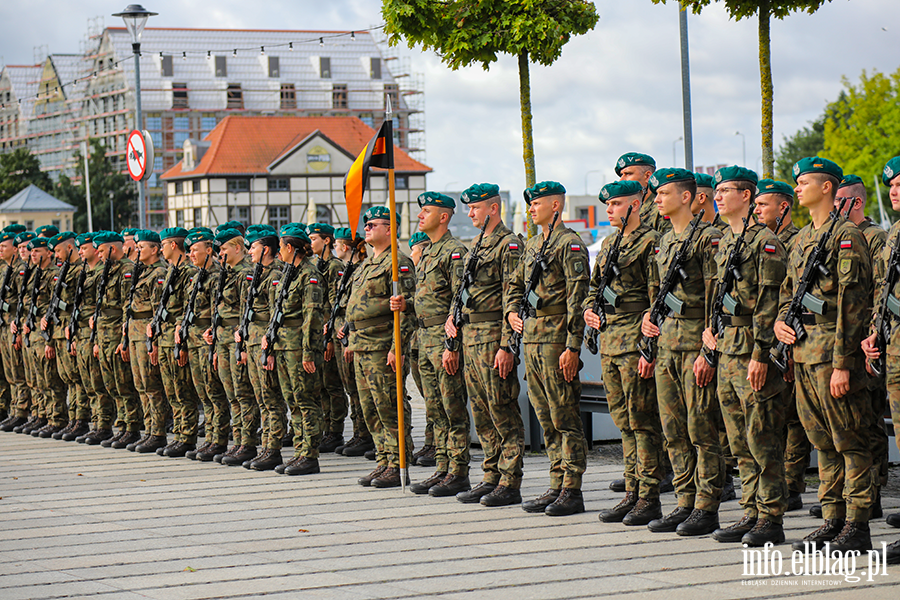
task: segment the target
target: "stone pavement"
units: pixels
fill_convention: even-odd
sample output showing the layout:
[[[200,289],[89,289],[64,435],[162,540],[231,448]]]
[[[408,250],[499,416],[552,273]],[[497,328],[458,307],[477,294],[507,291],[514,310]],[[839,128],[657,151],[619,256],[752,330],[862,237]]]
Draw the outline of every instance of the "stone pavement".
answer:
[[[359,487],[355,479],[371,470],[373,463],[362,458],[323,455],[319,476],[291,477],[231,467],[0,433],[0,600],[62,598],[185,600],[207,598],[398,598],[441,597],[455,599],[508,598],[525,599],[618,597],[698,600],[802,595],[829,598],[897,599],[900,595],[900,566],[887,566],[886,573],[847,582],[843,576],[775,577],[744,575],[744,554],[739,546],[717,544],[708,536],[695,539],[598,522],[597,511],[619,501],[607,487],[622,467],[589,463],[584,482],[587,513],[571,517],[553,518],[525,513],[518,506],[492,509],[407,493]],[[526,458],[523,497],[530,498],[543,492],[547,482],[545,457],[534,453]],[[789,514],[786,523],[788,542],[798,539],[819,525],[804,512]],[[875,544],[897,540],[900,532],[880,521],[872,525]],[[734,500],[722,506],[722,522],[738,520],[741,510]],[[791,568],[789,545],[781,545],[782,569]],[[473,483],[479,480],[480,451],[473,451]],[[422,406],[414,404],[416,432],[422,434]],[[412,467],[413,481],[429,476],[430,469]],[[885,511],[899,509],[900,500],[887,497]],[[664,511],[674,508],[673,495],[663,495]],[[854,575],[868,569],[862,556]],[[803,496],[807,505],[815,501],[813,492]]]

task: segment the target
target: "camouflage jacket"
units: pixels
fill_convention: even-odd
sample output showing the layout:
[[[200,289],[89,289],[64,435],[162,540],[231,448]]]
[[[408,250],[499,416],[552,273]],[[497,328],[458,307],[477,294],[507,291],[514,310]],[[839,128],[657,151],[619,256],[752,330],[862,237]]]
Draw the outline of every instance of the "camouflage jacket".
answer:
[[[415,309],[420,329],[417,331],[418,345],[424,348],[442,345],[445,337],[444,324],[449,314],[453,296],[453,288],[457,287],[463,271],[464,257],[466,253],[466,247],[448,231],[440,239],[425,250],[417,267],[417,281],[415,301]]]
[[[346,288],[345,292],[341,298],[339,304],[341,308],[339,309],[335,319],[333,337],[343,327],[346,322],[346,308],[352,289],[352,282],[353,278],[351,277]],[[337,300],[337,293],[340,282],[344,275],[344,271],[348,264],[340,260],[341,267],[337,272],[337,281],[329,286],[329,303],[332,307]],[[330,317],[330,313],[326,313],[326,319]],[[336,336],[331,339],[335,340]]]
[[[306,258],[299,262],[296,275],[287,292],[282,306],[284,321],[279,331],[273,350],[302,352],[302,361],[313,361],[322,355],[321,333],[324,325],[324,289],[321,272],[312,260]],[[267,291],[270,311],[274,311],[277,299],[282,290],[282,283],[288,265],[284,264],[285,270],[279,274]]]
[[[517,269],[524,245],[519,238],[502,223],[498,223],[494,230],[486,236],[479,253],[479,260],[473,283],[469,288],[471,306],[462,310],[466,317],[474,313],[499,313],[497,319],[476,323],[468,323],[463,326],[470,331],[465,339],[485,343],[500,341],[500,347],[508,347],[512,330],[505,317],[512,310],[508,302],[508,287]],[[454,285],[454,295],[459,284],[458,280]],[[472,246],[477,243],[477,237]]]
[[[16,254],[11,264],[5,265],[0,272],[0,283],[4,279],[8,270],[12,271],[5,297],[0,298],[0,302],[5,303],[0,311],[0,315],[4,324],[10,324],[14,318],[18,304],[18,294],[22,287],[26,267],[26,263]]]
[[[781,242],[788,254],[792,251],[795,243],[796,236],[800,231],[792,221],[786,227],[785,225],[777,235],[778,238]]]
[[[81,316],[77,325],[77,339],[89,339],[91,332],[89,325],[89,320],[94,314],[96,306],[97,288],[104,266],[104,261],[98,261],[93,267],[89,267],[85,278],[83,294],[81,304]]]
[[[885,266],[885,262],[880,259],[887,241],[887,237],[888,233],[881,227],[873,222],[870,218],[866,217],[858,226],[865,238],[869,249],[872,262],[873,272],[873,280],[877,282],[883,279],[885,275],[884,270]]]
[[[223,265],[227,272],[222,301],[218,307],[219,315],[222,320],[224,330],[229,333],[233,333],[241,316],[241,306],[244,299],[241,295],[246,277],[251,276],[253,271],[253,265],[249,257],[244,256],[234,267]],[[225,325],[226,320],[233,325]],[[231,335],[228,339],[234,339]]]
[[[320,279],[320,284],[322,288],[326,293],[323,299],[323,309],[327,315],[330,314],[332,303],[332,298],[336,293],[343,273],[344,267],[343,261],[333,256],[326,260],[320,259],[316,260],[316,265],[322,276]]]
[[[191,281],[198,269],[191,264],[185,255],[178,268],[180,268],[173,282],[173,291],[164,307],[168,313],[167,317],[161,324],[161,335],[157,343],[160,348],[175,348],[175,328],[179,325],[185,311],[191,288]],[[153,292],[154,313],[158,309],[161,303],[166,281],[176,264],[172,263],[168,267],[165,276]]]
[[[886,268],[892,251],[897,243],[897,239],[900,234],[900,221],[894,223],[886,237],[886,242],[881,251],[881,255],[876,260],[879,264],[878,271],[883,275],[875,280],[873,320],[872,326],[874,332],[874,317],[881,309],[881,298],[884,293]],[[900,319],[900,315],[887,312],[892,321],[892,327],[890,339],[887,346],[887,355],[892,356],[900,356],[900,327],[897,323]],[[900,286],[896,285],[889,293],[900,300]]]
[[[52,338],[56,340],[61,340],[65,339],[65,326],[68,322],[71,311],[75,293],[77,280],[82,267],[83,263],[73,251],[75,259],[70,265],[66,274],[66,278],[60,291],[59,298],[60,301],[57,315],[59,322],[53,326]],[[54,275],[53,280],[53,287],[51,287],[51,295],[58,280],[58,275]],[[46,315],[48,309],[45,309],[44,314],[40,315],[42,317]],[[59,267],[58,273],[61,273],[62,267]]]
[[[607,316],[607,327],[599,336],[601,354],[613,356],[636,352],[642,336],[640,328],[643,313],[650,307],[650,284],[658,288],[658,280],[651,280],[651,272],[655,271],[655,255],[659,248],[660,233],[642,223],[636,230],[622,237],[617,265],[621,274],[611,280],[608,287],[618,298],[622,310]],[[604,239],[592,276],[590,290],[583,306],[584,310],[592,308],[603,292],[598,287],[607,263],[609,250],[617,234],[613,234]],[[651,295],[656,296],[656,288]]]
[[[30,299],[35,284],[38,283],[38,292],[33,306],[27,308],[34,311],[34,326],[30,333],[32,342],[39,340],[43,345],[43,340],[40,334],[40,323],[41,319],[46,313],[56,281],[55,280],[59,269],[52,257],[47,268],[43,269],[41,278],[39,282],[35,279],[33,272],[27,295]],[[28,320],[26,312],[23,318],[23,324]]]
[[[217,260],[211,257],[207,264],[207,270],[205,278],[202,282],[198,284],[199,268],[191,279],[185,305],[185,311],[195,284],[200,286],[195,300],[194,311],[194,323],[189,327],[188,336],[188,348],[208,347],[201,335],[212,326],[211,325],[213,295],[215,295],[221,267]]]
[[[841,218],[827,247],[828,252],[824,266],[831,272],[829,277],[818,275],[808,291],[812,296],[826,303],[826,322],[804,326],[808,336],[793,345],[793,356],[796,363],[818,364],[830,361],[835,369],[852,369],[862,355],[860,343],[867,330],[868,319],[860,315],[867,315],[873,287],[871,258],[863,234],[853,223]],[[831,224],[827,220],[818,231],[811,222],[797,234],[794,248],[789,254],[786,277],[781,287],[779,321],[784,319],[809,257],[820,236]]]
[[[245,342],[247,346],[260,346],[271,316],[269,300],[269,289],[273,287],[275,281],[280,279],[281,273],[285,265],[281,260],[276,258],[272,263],[263,267],[260,277],[260,284],[258,288],[258,293],[252,302],[251,309],[253,313],[252,319],[248,326],[248,338]],[[241,284],[241,307],[240,316],[243,316],[249,288],[253,280],[253,273],[257,264],[251,263],[250,267],[246,272]]]
[[[714,227],[724,234],[730,230],[730,225],[723,219],[719,213],[716,213],[712,225]]]
[[[688,277],[684,279],[679,278],[672,290],[673,296],[684,303],[684,315],[672,315],[664,320],[658,342],[659,346],[678,352],[698,351],[702,346],[702,330],[709,326],[709,316],[714,299],[715,281],[717,268],[715,257],[722,234],[719,230],[708,223],[701,222],[690,246],[682,266]],[[679,234],[672,230],[663,235],[660,244],[660,252],[656,254],[655,271],[651,276],[651,282],[662,282],[675,254],[688,234],[689,227]],[[651,301],[655,303],[656,293],[651,293]]]
[[[349,349],[356,351],[394,350],[393,327],[393,314],[388,304],[392,289],[392,268],[391,251],[384,251],[380,255],[369,257],[359,264],[353,274],[353,287],[349,297],[346,309],[346,318],[350,323],[353,330],[350,334]],[[404,349],[408,348],[412,332],[415,328],[415,316],[414,299],[416,283],[415,276],[415,266],[409,257],[402,253],[398,256],[400,292],[407,300],[407,308],[401,315],[401,342]],[[366,323],[361,327],[359,322],[370,322],[377,319],[377,324]]]
[[[742,279],[734,281],[728,295],[735,303],[735,313],[730,312],[727,303],[724,312],[725,316],[752,317],[752,324],[728,326],[718,333],[717,350],[725,355],[741,355],[750,354],[753,360],[764,363],[769,361],[769,352],[775,341],[773,327],[779,308],[779,288],[785,276],[787,254],[782,244],[769,228],[758,223],[749,227],[744,238],[744,243],[736,264]],[[717,266],[717,282],[721,282],[725,274],[725,267],[738,237],[729,227],[721,241],[715,259]]]
[[[641,223],[650,227],[657,231],[661,236],[672,229],[670,220],[660,214],[654,200],[655,195],[648,190],[645,196],[642,200],[639,213]]]
[[[154,295],[163,284],[165,280],[168,265],[160,259],[149,267],[145,267],[141,276],[137,282],[131,306],[133,314],[129,330],[129,338],[132,342],[146,340],[146,326],[150,323],[158,301],[154,303]]]
[[[121,337],[122,327],[124,320],[124,310],[132,282],[134,263],[129,259],[124,258],[113,262],[109,272],[109,276],[97,323],[99,327],[98,333],[104,332],[108,338],[116,339]],[[101,260],[98,278],[102,275],[103,262]]]
[[[571,349],[581,349],[585,326],[582,306],[589,291],[590,277],[589,254],[579,235],[562,224],[550,233],[550,241],[547,246],[546,267],[534,290],[542,305],[524,323],[523,343],[549,343],[564,344]],[[521,302],[528,301],[523,296],[525,288],[535,266],[536,259],[544,240],[544,235],[537,235],[526,242],[524,254],[507,290],[508,297],[505,303],[509,308],[508,312],[518,312]]]

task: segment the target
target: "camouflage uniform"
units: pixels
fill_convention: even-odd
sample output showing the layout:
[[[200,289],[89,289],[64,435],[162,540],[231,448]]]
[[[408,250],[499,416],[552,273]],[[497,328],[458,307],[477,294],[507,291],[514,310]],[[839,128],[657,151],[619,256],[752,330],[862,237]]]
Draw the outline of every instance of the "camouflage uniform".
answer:
[[[413,378],[416,388],[421,396],[425,398],[424,390],[419,367],[420,359],[420,355],[418,337],[418,328],[412,332],[409,357],[410,367],[410,373]],[[434,426],[432,414],[426,414],[426,421],[424,435],[424,446],[434,446]],[[428,407],[426,403],[426,413],[428,413]]]
[[[79,372],[91,405],[91,421],[96,429],[111,429],[114,420],[115,402],[105,385],[100,368],[99,359],[93,355],[93,346],[90,342],[91,330],[89,326],[89,319],[94,313],[98,285],[104,266],[104,261],[98,261],[96,265],[88,270],[84,284],[84,291],[81,304],[81,317],[76,325],[75,338],[76,356]],[[70,320],[69,326],[71,335],[73,325]]]
[[[470,457],[469,450],[469,422],[461,360],[459,369],[455,375],[450,375],[442,366],[445,334],[444,328],[453,298],[452,289],[462,276],[463,258],[466,252],[465,246],[446,231],[443,236],[425,250],[417,267],[417,280],[415,306],[419,328],[414,335],[420,352],[418,365],[422,391],[432,427],[437,472],[446,472],[464,477],[468,475]]]
[[[2,299],[4,303],[2,313],[2,331],[0,331],[0,346],[5,377],[11,386],[11,397],[8,409],[10,415],[25,417],[30,409],[31,395],[31,388],[26,384],[25,373],[25,367],[21,351],[15,349],[13,345],[14,339],[9,327],[15,318],[18,302],[18,294],[22,287],[25,273],[26,265],[17,255],[13,260],[0,274],[0,281],[6,274],[6,269],[13,269],[10,279],[10,285],[6,297]]]
[[[712,387],[697,387],[692,366],[698,357],[702,346],[701,333],[706,326],[713,299],[716,266],[714,258],[722,232],[702,221],[681,266],[688,275],[687,280],[679,279],[671,294],[684,303],[684,312],[665,319],[657,342],[659,350],[655,368],[655,375],[662,427],[674,473],[673,483],[680,508],[692,508],[712,512],[717,512],[724,478],[724,467],[720,446],[718,424],[720,417],[717,403]],[[662,236],[653,279],[661,279],[689,229],[678,235],[671,231]]]
[[[389,304],[392,288],[392,260],[390,251],[385,251],[376,257],[369,257],[359,264],[353,274],[353,284],[346,308],[346,318],[351,324],[349,347],[354,353],[356,383],[364,416],[376,447],[376,458],[378,465],[399,469],[400,463],[398,425],[396,373],[386,364],[389,351],[393,349],[397,357],[408,353],[409,341],[414,325],[415,267],[410,258],[402,254],[398,257],[400,290],[407,300],[407,310],[401,314],[401,348],[394,348],[393,317]],[[409,465],[412,446],[409,430],[411,415],[404,385],[405,446],[406,458],[405,464]],[[403,368],[408,369],[406,361]]]
[[[324,360],[321,334],[324,324],[324,289],[320,280],[322,276],[316,265],[306,257],[297,266],[297,273],[284,299],[282,306],[284,320],[272,350],[275,360],[277,379],[282,394],[290,409],[294,436],[293,441],[295,457],[318,458],[325,425],[321,397],[323,390],[322,373]],[[274,309],[288,266],[267,289],[269,305]],[[315,363],[316,369],[315,373],[307,373],[302,365],[304,361]]]
[[[165,394],[160,367],[151,363],[146,344],[147,337],[146,332],[147,326],[151,323],[156,306],[154,295],[165,278],[167,266],[161,259],[144,269],[136,287],[131,306],[133,313],[129,328],[129,343],[130,363],[134,382],[142,403],[145,433],[154,436],[166,436],[166,421],[170,410]]]
[[[560,355],[568,348],[580,351],[585,327],[582,306],[589,290],[590,268],[588,253],[579,235],[561,224],[550,233],[546,257],[547,266],[533,290],[543,304],[525,320],[523,334],[524,356],[529,399],[544,432],[544,439],[550,464],[550,488],[581,489],[582,476],[586,468],[586,445],[580,413],[581,382],[577,373],[571,382],[566,381],[559,366]],[[544,241],[544,235],[538,235],[526,241],[525,252],[506,291],[507,313],[518,311],[527,282],[534,270],[536,258]]]
[[[344,422],[348,414],[348,402],[341,379],[337,362],[337,347],[332,359],[324,362],[320,374],[323,389],[322,400],[322,405],[324,417],[323,425],[324,429],[323,433],[336,435],[342,438],[344,427]],[[343,262],[333,257],[327,260],[318,260],[317,265],[323,279],[321,283],[324,290],[329,290],[334,286],[338,285],[343,271]],[[330,315],[331,307],[329,299],[325,296],[322,309],[324,315]]]
[[[655,194],[648,188],[642,200],[639,213],[641,223],[657,231],[661,236],[672,229],[671,223],[668,217],[665,217],[660,214],[654,200]]]
[[[518,402],[520,385],[515,368],[504,380],[493,367],[495,356],[499,348],[508,348],[512,330],[505,317],[511,310],[505,292],[517,268],[523,245],[520,239],[503,224],[499,222],[494,230],[484,238],[480,251],[478,268],[469,290],[471,307],[463,309],[465,324],[462,328],[462,353],[466,361],[464,375],[476,431],[484,453],[483,465],[483,482],[516,490],[521,486],[524,447],[524,426]]]
[[[860,344],[865,332],[865,319],[859,319],[859,314],[868,314],[872,289],[872,267],[864,237],[857,227],[842,218],[829,242],[827,259],[824,265],[831,273],[830,277],[818,276],[808,293],[826,302],[830,311],[821,317],[810,316],[806,325],[807,337],[793,345],[798,413],[808,437],[818,451],[820,487],[819,496],[825,519],[846,519],[856,522],[866,521],[875,493],[870,474],[872,459],[866,428],[871,408],[866,390],[865,366]],[[786,278],[781,288],[781,320],[787,310],[811,252],[822,232],[809,224],[798,233],[794,248],[790,253]],[[834,368],[850,370],[850,392],[836,400],[830,394],[830,380]],[[827,221],[822,227],[830,227]]]
[[[353,435],[358,439],[367,440],[371,438],[360,403],[356,382],[354,363],[352,359],[348,362],[344,360],[343,355],[344,346],[337,338],[337,332],[341,330],[346,323],[345,313],[348,300],[353,286],[349,284],[340,302],[340,307],[336,315],[332,337],[335,350],[335,358],[344,389],[349,397],[349,409],[350,417],[353,427]],[[337,299],[337,290],[348,264],[344,263],[338,273],[338,281],[329,281],[329,305],[333,306]]]
[[[30,341],[30,351],[35,361],[36,371],[36,381],[41,392],[42,404],[40,408],[39,416],[47,419],[50,424],[56,426],[64,426],[68,419],[68,412],[66,403],[67,391],[64,382],[60,379],[56,358],[47,359],[44,352],[47,345],[40,332],[40,321],[48,308],[59,270],[51,256],[50,265],[43,272],[39,284],[39,290],[33,307],[35,328],[29,333]]]
[[[726,309],[724,313],[724,329],[718,333],[717,349],[720,354],[717,371],[719,400],[732,453],[737,459],[741,480],[741,502],[746,517],[763,519],[780,525],[787,505],[787,492],[784,474],[784,453],[781,436],[773,438],[770,433],[783,431],[784,413],[781,402],[785,385],[781,372],[772,365],[768,365],[765,383],[760,391],[753,390],[747,378],[749,360],[768,363],[770,350],[775,342],[773,328],[779,305],[779,287],[785,276],[786,251],[774,233],[764,225],[752,224],[744,235],[744,244],[736,263],[742,279],[735,280],[728,294],[740,309],[734,314]],[[720,283],[725,276],[725,267],[738,237],[729,227],[722,240],[715,259],[718,266],[717,278]]]
[[[896,442],[900,449],[900,326],[896,325],[900,318],[900,314],[889,312],[893,327],[888,342],[885,360],[886,370],[886,384]],[[882,251],[882,255],[879,260],[883,273],[900,233],[900,220],[891,227],[888,235],[886,244]],[[883,277],[877,281],[878,286],[875,293],[876,303],[875,311],[880,310],[880,299],[883,293],[884,281]],[[896,286],[889,292],[897,298],[900,293],[900,286]]]
[[[76,288],[77,282],[83,263],[73,251],[74,260],[69,267],[63,287],[60,291],[59,298],[60,302],[58,314],[59,322],[53,326],[52,339],[44,344],[54,347],[59,377],[61,381],[71,392],[68,409],[68,421],[78,420],[89,421],[91,415],[89,399],[82,384],[76,357],[69,353],[66,341],[64,325],[68,323]]]
[[[618,298],[621,304],[616,309],[604,301],[602,310],[607,313],[607,328],[599,334],[599,348],[602,359],[602,371],[610,415],[621,432],[625,470],[626,491],[637,492],[639,497],[649,500],[658,500],[660,482],[664,474],[659,458],[662,447],[662,434],[654,380],[641,378],[638,374],[639,354],[636,350],[641,339],[641,314],[649,308],[649,296],[657,291],[649,292],[650,273],[661,234],[643,224],[621,239],[618,263],[620,276],[613,278],[608,287]],[[592,308],[602,292],[598,287],[608,259],[608,253],[615,235],[611,235],[603,242],[601,253],[593,273],[590,292],[584,303],[584,309]]]

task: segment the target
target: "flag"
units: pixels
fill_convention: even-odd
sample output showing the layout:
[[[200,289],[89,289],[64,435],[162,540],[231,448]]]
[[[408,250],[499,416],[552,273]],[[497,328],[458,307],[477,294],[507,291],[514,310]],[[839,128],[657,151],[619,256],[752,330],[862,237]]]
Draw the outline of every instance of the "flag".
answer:
[[[386,119],[382,124],[378,132],[368,143],[364,149],[356,159],[344,179],[344,192],[348,210],[348,223],[352,236],[355,236],[362,205],[363,197],[368,184],[369,169],[373,167],[388,169],[394,169],[393,158],[392,127],[391,121]]]

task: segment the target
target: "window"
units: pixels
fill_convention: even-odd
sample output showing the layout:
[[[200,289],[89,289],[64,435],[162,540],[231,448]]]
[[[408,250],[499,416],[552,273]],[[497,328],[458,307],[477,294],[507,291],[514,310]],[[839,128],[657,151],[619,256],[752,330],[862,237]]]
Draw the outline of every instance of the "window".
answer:
[[[34,221],[32,220],[26,220],[25,223],[26,230],[31,231],[35,230],[34,229]]]
[[[385,84],[384,88],[385,100],[385,106],[386,108],[388,99],[390,99],[390,103],[392,107],[396,109],[399,105],[399,88],[397,84]]]
[[[179,132],[174,132],[174,140],[175,148],[179,150],[183,148],[184,143],[189,137],[189,132],[185,131]]]
[[[395,189],[404,189],[402,190],[408,189],[409,177],[404,175],[400,175],[395,177]]]
[[[163,195],[153,194],[148,197],[148,210],[154,211],[165,210],[165,203]]]
[[[316,205],[316,222],[327,224],[332,224],[332,217],[331,210],[328,206],[320,205]]]
[[[51,225],[57,228],[57,229],[61,229],[61,220],[59,219],[55,219],[51,221]]]
[[[230,83],[226,93],[227,103],[226,108],[231,109],[243,109],[243,102],[241,85],[238,83]]]
[[[217,118],[213,115],[203,115],[200,120],[201,132],[201,138],[206,136],[209,133],[216,127],[217,123]]]
[[[227,77],[227,56],[218,56],[218,54],[215,58],[215,77]]]
[[[331,78],[331,70],[330,57],[320,57],[320,78],[327,79]]]
[[[382,78],[381,69],[381,59],[377,57],[372,57],[370,65],[370,78],[374,80],[379,80]]]
[[[577,208],[577,219],[586,221],[588,227],[591,227],[593,224],[589,221],[590,212],[588,208]]]
[[[238,221],[246,227],[250,225],[250,217],[249,219],[250,211],[248,206],[230,206],[228,209],[228,220]]]
[[[152,213],[148,215],[149,219],[150,228],[154,230],[160,230],[165,228],[166,222],[166,214],[152,214]]]
[[[173,101],[172,108],[175,109],[188,108],[188,96],[187,83],[181,82],[177,83],[173,83]]]
[[[268,76],[271,78],[279,78],[279,56],[268,56]]]
[[[179,181],[175,183],[175,195],[182,195],[183,193],[183,182]]]
[[[162,57],[161,65],[162,75],[164,77],[169,77],[173,76],[173,57],[170,55]]]
[[[285,110],[297,108],[296,97],[296,90],[294,84],[281,84],[281,109]]]
[[[190,130],[190,121],[189,117],[181,117],[175,117],[173,120],[173,128],[176,130]]]
[[[347,98],[348,94],[346,84],[334,84],[332,96],[333,96],[333,109],[344,109],[348,108],[348,102]]]
[[[201,191],[201,184],[199,180],[196,180],[192,181],[192,192],[195,193],[200,193]]]
[[[250,188],[249,181],[248,179],[227,179],[227,191],[233,193],[248,192]]]
[[[277,230],[290,222],[290,206],[269,206],[269,224]]]
[[[176,210],[176,227],[184,227],[185,223],[184,218],[184,210]]]
[[[193,208],[193,223],[194,227],[202,226],[202,208]]]
[[[290,180],[287,178],[278,178],[276,179],[268,179],[268,191],[290,191]]]

